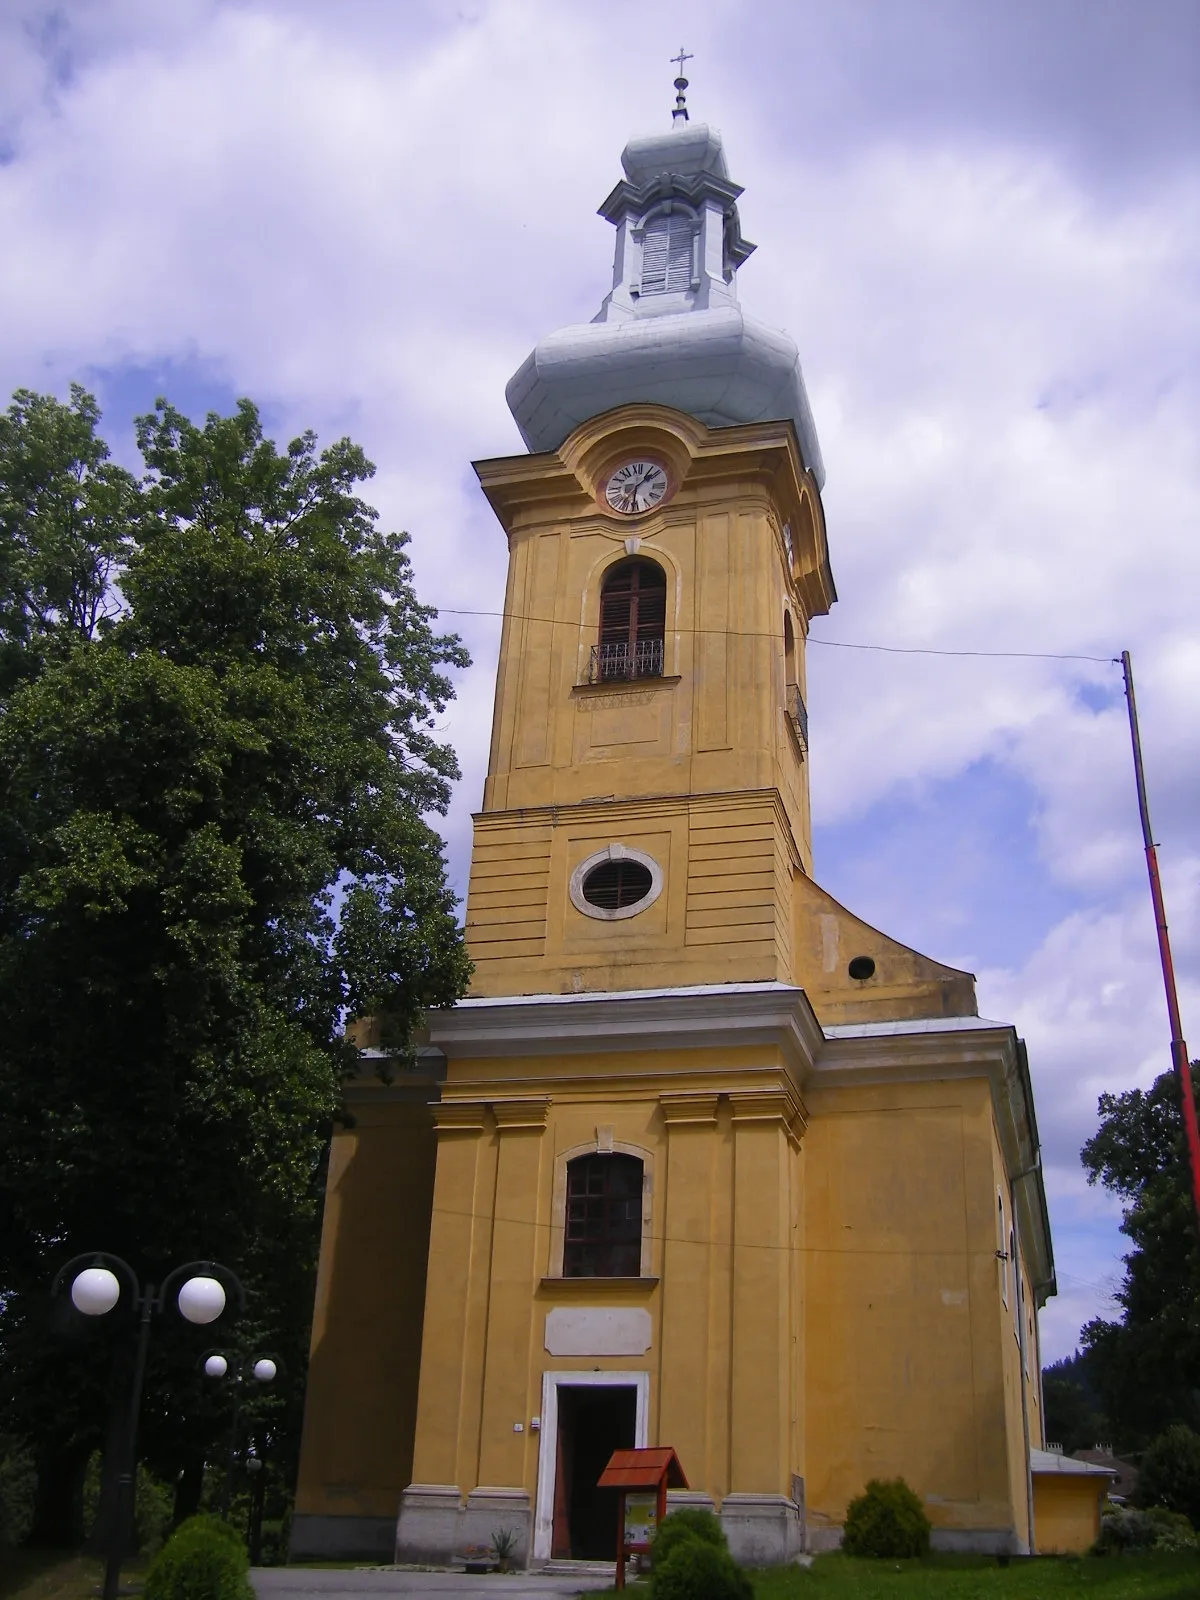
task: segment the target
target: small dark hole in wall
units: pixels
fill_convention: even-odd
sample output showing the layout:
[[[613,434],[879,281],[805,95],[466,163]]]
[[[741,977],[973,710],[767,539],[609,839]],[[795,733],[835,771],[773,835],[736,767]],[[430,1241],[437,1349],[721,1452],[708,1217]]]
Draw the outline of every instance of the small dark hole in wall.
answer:
[[[848,974],[854,981],[865,981],[874,976],[876,969],[875,961],[870,956],[855,956],[848,964]]]

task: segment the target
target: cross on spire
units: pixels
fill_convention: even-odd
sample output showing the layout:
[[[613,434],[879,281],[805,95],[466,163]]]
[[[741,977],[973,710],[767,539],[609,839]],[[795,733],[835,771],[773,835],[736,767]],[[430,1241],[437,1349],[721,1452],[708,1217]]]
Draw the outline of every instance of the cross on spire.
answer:
[[[686,104],[685,92],[688,86],[688,79],[683,75],[685,62],[693,58],[692,54],[685,51],[682,46],[678,56],[670,59],[678,68],[678,74],[673,82],[676,90],[676,102],[672,114],[674,123],[685,122],[689,120]]]

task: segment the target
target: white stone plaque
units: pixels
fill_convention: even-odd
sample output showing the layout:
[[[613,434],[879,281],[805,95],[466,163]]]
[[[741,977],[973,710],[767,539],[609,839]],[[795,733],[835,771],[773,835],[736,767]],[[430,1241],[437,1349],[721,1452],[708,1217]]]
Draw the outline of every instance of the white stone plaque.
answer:
[[[652,1323],[649,1312],[643,1308],[555,1307],[547,1313],[544,1342],[547,1352],[556,1356],[603,1356],[642,1355],[650,1348]]]

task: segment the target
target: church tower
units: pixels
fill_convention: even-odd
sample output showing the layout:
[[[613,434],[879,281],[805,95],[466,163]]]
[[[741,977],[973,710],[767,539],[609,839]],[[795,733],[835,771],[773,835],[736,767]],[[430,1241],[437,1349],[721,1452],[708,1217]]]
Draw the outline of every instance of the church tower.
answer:
[[[679,109],[670,133],[630,141],[621,180],[600,208],[616,231],[613,284],[594,321],[544,338],[506,391],[528,453],[476,464],[480,482],[508,542],[509,564],[488,773],[475,831],[465,923],[475,976],[469,998],[431,1020],[417,1067],[382,1085],[369,1043],[352,1097],[357,1125],[338,1134],[331,1161],[294,1551],[396,1550],[398,1560],[446,1562],[485,1550],[497,1528],[517,1530],[521,1561],[612,1556],[614,1510],[594,1481],[616,1446],[673,1445],[692,1485],[682,1498],[717,1509],[738,1557],[764,1563],[837,1542],[846,1504],[870,1477],[903,1475],[923,1497],[946,1548],[1027,1549],[1033,1515],[1029,1448],[1041,1440],[1035,1307],[1053,1290],[1053,1268],[1025,1051],[1011,1027],[977,1017],[973,978],[914,953],[852,916],[813,881],[804,651],[810,624],[836,601],[821,499],[823,466],[795,345],[741,311],[735,276],[749,254],[720,137]]]

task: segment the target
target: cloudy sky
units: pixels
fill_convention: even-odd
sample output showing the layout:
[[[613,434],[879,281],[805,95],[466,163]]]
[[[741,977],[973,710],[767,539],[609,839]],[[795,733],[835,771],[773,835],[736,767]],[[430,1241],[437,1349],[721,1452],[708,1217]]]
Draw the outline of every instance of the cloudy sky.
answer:
[[[251,395],[280,439],[311,425],[327,440],[349,431],[379,465],[371,493],[388,525],[410,529],[422,597],[451,611],[500,608],[505,544],[476,488],[470,460],[520,449],[502,388],[540,334],[593,314],[610,281],[611,228],[596,216],[629,135],[669,127],[671,53],[687,45],[693,115],[721,128],[755,255],[738,277],[744,304],[798,340],[828,471],[826,506],[840,604],[815,626],[809,671],[817,878],[855,910],[913,946],[977,973],[983,1014],[1016,1021],[1031,1047],[1061,1290],[1042,1317],[1046,1359],[1070,1353],[1083,1319],[1110,1310],[1122,1252],[1113,1206],[1086,1186],[1076,1159],[1103,1090],[1145,1083],[1170,1064],[1118,673],[1109,658],[1131,649],[1187,1030],[1200,1046],[1200,637],[1200,452],[1196,451],[1200,105],[1200,7],[1190,0],[589,0],[76,0],[57,5],[8,0],[0,15],[0,381],[64,395],[75,378],[99,394],[113,451],[134,466],[130,419],[162,392],[194,416]],[[460,885],[484,772],[498,622],[454,617],[476,657],[446,727],[465,767],[447,837]],[[941,651],[1046,652],[1077,660],[1003,659],[836,648],[839,643]]]

